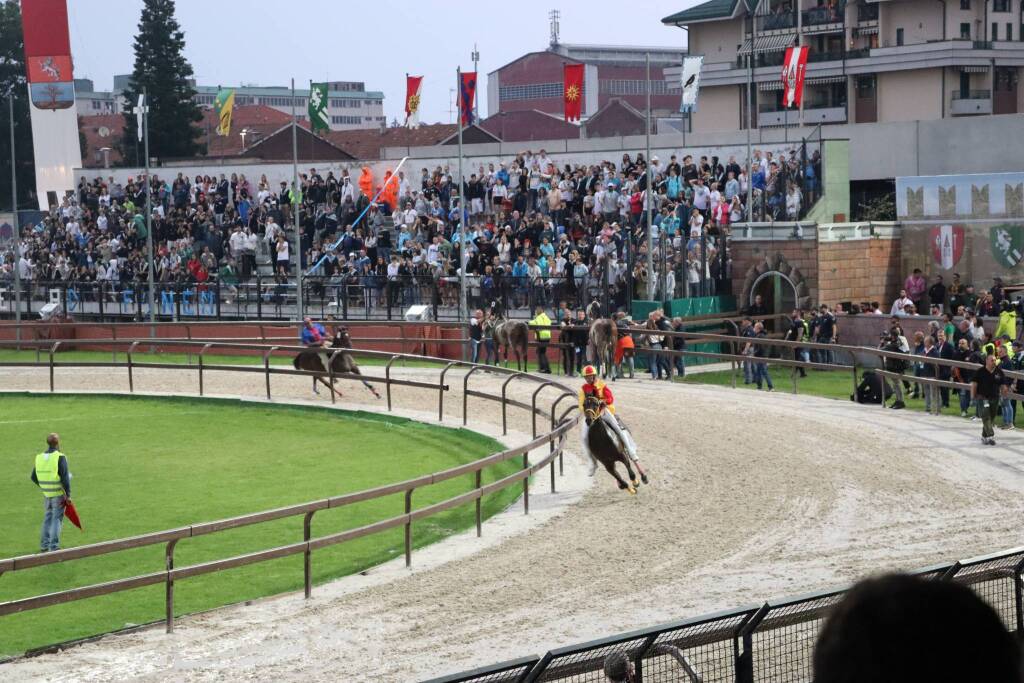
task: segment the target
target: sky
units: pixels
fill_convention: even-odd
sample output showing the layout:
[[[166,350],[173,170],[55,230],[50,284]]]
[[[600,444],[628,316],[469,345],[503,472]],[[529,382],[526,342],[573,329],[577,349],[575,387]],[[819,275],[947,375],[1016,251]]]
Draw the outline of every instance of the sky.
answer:
[[[388,120],[404,118],[405,74],[424,76],[421,101],[421,122],[449,122],[457,67],[472,71],[471,53],[475,42],[480,55],[480,115],[486,116],[486,74],[526,53],[545,49],[549,42],[549,10],[559,9],[561,43],[636,45],[684,47],[685,31],[662,25],[659,19],[697,4],[701,0],[641,0],[628,3],[599,0],[568,2],[529,0],[489,2],[478,0],[377,0],[357,3],[346,0],[306,0],[300,3],[277,0],[245,0],[236,3],[217,0],[177,0],[176,16],[186,38],[185,54],[200,85],[288,85],[294,76],[297,85],[329,79],[365,82],[367,89],[385,92],[384,109]],[[114,74],[130,73],[134,64],[133,44],[143,0],[67,0],[75,77],[92,79],[97,90],[111,90]]]

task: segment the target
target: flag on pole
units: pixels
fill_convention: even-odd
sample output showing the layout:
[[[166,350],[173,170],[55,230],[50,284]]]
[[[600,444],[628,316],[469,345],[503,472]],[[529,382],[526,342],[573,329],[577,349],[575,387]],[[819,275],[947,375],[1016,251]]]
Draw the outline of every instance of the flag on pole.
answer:
[[[214,103],[214,109],[218,117],[217,135],[221,136],[226,136],[230,134],[233,107],[235,92],[233,89],[220,89],[217,94]]]
[[[682,93],[680,107],[680,112],[685,113],[696,112],[701,70],[703,61],[703,56],[685,57],[682,67],[681,82]]]
[[[406,113],[405,125],[410,128],[417,128],[419,125],[419,115],[421,88],[423,76],[407,76],[407,93],[405,103],[405,115]]]
[[[474,117],[473,115],[477,81],[477,76],[476,72],[461,72],[459,85],[460,89],[460,95],[459,100],[462,125],[467,126],[474,122]]]
[[[804,80],[809,49],[806,45],[801,47],[790,47],[786,49],[782,75],[784,90],[783,104],[787,107],[799,107],[802,99]]]
[[[567,122],[580,120],[582,112],[582,103],[584,68],[584,64],[565,64],[563,70],[564,117]]]
[[[143,115],[146,105],[144,94],[140,93],[138,97],[137,105],[134,110],[137,121],[137,135],[140,142],[143,140]]]
[[[308,113],[312,129],[314,132],[318,129],[322,129],[326,130],[330,128],[327,110],[328,104],[328,88],[327,83],[310,83],[310,94],[308,106]]]

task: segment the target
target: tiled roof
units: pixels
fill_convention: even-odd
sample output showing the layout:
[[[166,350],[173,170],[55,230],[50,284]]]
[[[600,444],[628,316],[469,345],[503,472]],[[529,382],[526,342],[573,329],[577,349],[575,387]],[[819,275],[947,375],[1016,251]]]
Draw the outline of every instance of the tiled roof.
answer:
[[[378,129],[366,129],[328,132],[325,137],[332,143],[358,159],[380,159],[383,147],[415,147],[436,145],[457,131],[457,124],[424,124],[413,130],[403,126],[386,128],[382,131]]]
[[[243,150],[241,131],[244,129],[250,132],[246,136],[245,144],[246,148],[269,136],[290,122],[290,115],[265,105],[240,105],[233,108],[231,129],[228,136],[220,136],[215,133],[218,123],[217,115],[212,108],[203,110],[203,120],[198,124],[201,130],[201,142],[208,144],[207,156],[215,157],[234,156],[241,154]],[[307,121],[302,121],[299,125],[308,129],[309,125]]]
[[[662,19],[662,23],[672,25],[681,24],[712,19],[725,18],[731,17],[739,0],[711,0],[669,16]]]

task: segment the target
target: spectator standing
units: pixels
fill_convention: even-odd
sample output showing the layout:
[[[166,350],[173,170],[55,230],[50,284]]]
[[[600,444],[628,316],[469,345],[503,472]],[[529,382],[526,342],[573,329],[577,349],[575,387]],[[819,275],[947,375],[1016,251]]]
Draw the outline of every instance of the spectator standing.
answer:
[[[920,311],[923,310],[923,299],[927,285],[926,281],[920,269],[915,267],[912,274],[905,280],[904,287],[907,295],[913,303],[916,310]]]
[[[40,552],[44,553],[59,550],[65,504],[71,500],[71,475],[68,464],[67,456],[59,450],[60,442],[58,434],[52,433],[47,436],[47,450],[37,455],[30,478],[41,490],[44,496],[44,514],[41,531]]]
[[[767,368],[767,364],[764,360],[767,354],[767,347],[763,344],[748,344],[753,347],[752,354],[754,358],[754,382],[756,383],[758,390],[762,390],[762,382],[766,383],[768,392],[774,391],[773,384]],[[759,321],[753,325],[754,338],[759,339],[765,339],[767,335],[765,331],[763,322]]]
[[[936,275],[935,282],[928,290],[929,303],[934,306],[939,306],[940,313],[946,310],[946,303],[947,289],[943,281],[942,275]]]
[[[535,310],[535,317],[529,321],[529,325],[534,328],[538,344],[537,351],[537,358],[540,372],[544,374],[550,374],[551,370],[547,356],[547,348],[551,338],[551,330],[549,329],[552,323],[543,306],[537,306]]]
[[[483,340],[483,311],[477,308],[470,322],[470,328],[469,333],[471,348],[471,363],[479,363],[480,349]]]
[[[956,355],[955,350],[944,331],[940,330],[937,334],[936,341],[936,346],[938,357],[944,360],[955,360]],[[952,377],[952,367],[945,365],[939,365],[937,368],[937,376],[939,380],[950,381]],[[949,387],[939,387],[939,392],[942,408],[948,408],[950,404],[950,392]]]
[[[912,306],[914,303],[908,295],[908,291],[905,289],[901,289],[899,297],[893,302],[891,309],[890,314],[894,316],[905,316],[906,306]]]
[[[995,445],[993,423],[999,408],[1000,394],[1006,384],[1006,378],[993,355],[986,355],[984,366],[976,371],[971,383],[971,399],[979,402],[983,424],[982,433],[982,443],[989,445]]]
[[[821,304],[815,324],[815,341],[820,344],[831,344],[835,343],[837,336],[837,323],[835,315],[830,310],[827,304]],[[834,365],[835,361],[834,352],[830,350],[821,350],[819,353],[821,362]]]

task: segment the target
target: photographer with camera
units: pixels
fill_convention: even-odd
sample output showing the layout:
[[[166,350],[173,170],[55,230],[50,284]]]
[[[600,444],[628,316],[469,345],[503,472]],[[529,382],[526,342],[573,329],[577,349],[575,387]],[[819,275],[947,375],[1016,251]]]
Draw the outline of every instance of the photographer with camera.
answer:
[[[908,368],[908,362],[903,358],[885,357],[884,363],[885,370],[900,375],[899,379],[894,379],[893,383],[895,400],[891,409],[905,409],[904,396],[904,391],[910,391],[910,384],[902,376]],[[909,353],[909,346],[900,326],[896,325],[881,337],[880,349],[896,353]]]

